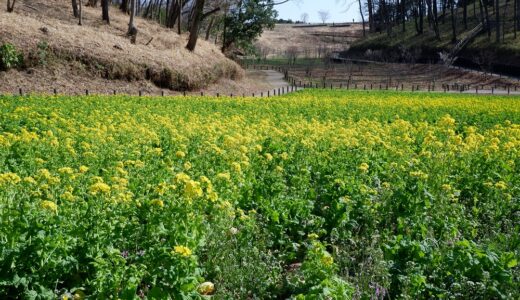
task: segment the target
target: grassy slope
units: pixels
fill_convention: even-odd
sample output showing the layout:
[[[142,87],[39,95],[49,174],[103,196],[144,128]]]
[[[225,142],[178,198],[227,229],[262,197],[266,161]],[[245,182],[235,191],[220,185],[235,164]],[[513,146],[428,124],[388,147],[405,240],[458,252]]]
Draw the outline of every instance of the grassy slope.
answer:
[[[221,79],[234,79],[242,77],[243,72],[239,66],[224,56],[216,46],[203,40],[199,41],[196,51],[192,53],[185,49],[186,35],[179,36],[174,31],[160,26],[154,22],[136,18],[136,25],[139,31],[136,44],[132,45],[125,35],[128,24],[128,16],[120,12],[115,6],[110,9],[111,25],[105,25],[101,20],[101,8],[84,7],[84,26],[78,26],[77,21],[72,15],[70,1],[61,0],[47,1],[40,0],[32,1],[17,1],[14,13],[5,13],[6,0],[0,0],[0,44],[7,42],[13,44],[23,52],[29,67],[37,70],[46,69],[45,75],[52,74],[48,80],[60,80],[78,76],[88,80],[92,78],[102,78],[110,80],[133,81],[148,81],[160,87],[180,90],[202,88]],[[48,44],[48,56],[43,64],[38,57],[38,44],[43,42]],[[4,81],[19,75],[11,73]],[[37,57],[31,61],[30,56]]]

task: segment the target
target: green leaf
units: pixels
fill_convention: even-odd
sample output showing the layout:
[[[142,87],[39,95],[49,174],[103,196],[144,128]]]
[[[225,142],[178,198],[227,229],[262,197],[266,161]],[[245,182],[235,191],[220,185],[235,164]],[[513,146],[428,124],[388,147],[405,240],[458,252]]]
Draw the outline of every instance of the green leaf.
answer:
[[[518,264],[518,263],[517,259],[513,259],[511,260],[507,263],[507,267],[509,268],[513,268],[517,266]]]

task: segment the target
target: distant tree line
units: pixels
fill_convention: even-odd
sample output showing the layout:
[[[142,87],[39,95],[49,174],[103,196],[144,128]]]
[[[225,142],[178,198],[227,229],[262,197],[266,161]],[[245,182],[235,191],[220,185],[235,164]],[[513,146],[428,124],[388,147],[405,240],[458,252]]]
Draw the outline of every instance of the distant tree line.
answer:
[[[515,39],[520,27],[520,0],[358,0],[363,26],[363,32],[385,32],[389,35],[396,31],[405,32],[407,28],[407,22],[412,22],[416,35],[421,35],[425,32],[425,28],[433,32],[437,39],[441,40],[441,25],[449,22],[452,42],[456,42],[458,38],[457,34],[461,26],[464,30],[468,30],[468,19],[471,15],[483,25],[490,38],[494,32],[496,42],[502,42],[506,31],[513,32]]]

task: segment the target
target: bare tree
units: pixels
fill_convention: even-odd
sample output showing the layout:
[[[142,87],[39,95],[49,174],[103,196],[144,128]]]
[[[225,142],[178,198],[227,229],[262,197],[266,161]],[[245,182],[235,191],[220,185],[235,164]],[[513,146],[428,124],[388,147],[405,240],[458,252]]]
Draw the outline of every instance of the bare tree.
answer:
[[[126,13],[128,13],[128,6],[129,0],[122,0],[120,5],[119,8],[122,11]]]
[[[136,0],[131,0],[130,6],[131,4],[130,11],[130,17],[127,35],[130,37],[132,43],[135,43],[138,30],[137,29],[134,24],[134,19],[136,12]]]
[[[78,20],[78,25],[82,26],[82,9],[83,5],[82,4],[82,0],[78,0],[79,2],[79,12],[78,16],[79,22]]]
[[[303,13],[300,18],[301,22],[304,23],[308,23],[309,15],[308,13]]]
[[[364,13],[363,11],[362,4],[361,0],[358,0],[360,14],[362,21],[363,30],[363,34],[364,38],[366,36],[365,19]]]
[[[102,8],[102,19],[104,22],[105,20],[107,24],[110,24],[109,11],[109,0],[102,0],[102,4],[101,2]]]
[[[79,15],[78,8],[77,0],[72,0],[71,2],[72,2],[73,15],[76,19]]]
[[[7,0],[7,12],[13,12],[14,8],[14,7],[16,0],[12,0],[12,3],[11,0]]]
[[[297,46],[290,46],[286,49],[287,59],[288,57],[289,64],[295,64],[298,57],[299,49]]]
[[[326,22],[326,21],[330,19],[330,13],[329,11],[321,10],[317,12],[319,13],[318,14],[320,18],[324,25]]]
[[[499,0],[495,0],[495,17],[496,35],[496,41],[497,43],[500,42],[500,4]]]
[[[200,23],[202,20],[203,12],[205,1],[206,0],[196,0],[195,4],[193,8],[194,12],[194,17],[192,22],[191,22],[189,39],[188,43],[186,47],[189,51],[194,51],[197,43]]]

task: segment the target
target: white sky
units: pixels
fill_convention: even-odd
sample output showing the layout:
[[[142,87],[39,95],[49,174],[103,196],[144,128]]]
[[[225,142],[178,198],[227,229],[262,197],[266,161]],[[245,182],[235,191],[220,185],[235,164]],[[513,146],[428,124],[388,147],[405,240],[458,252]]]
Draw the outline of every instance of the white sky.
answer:
[[[293,0],[284,4],[276,6],[275,7],[279,14],[278,18],[289,19],[296,21],[300,20],[303,13],[307,13],[309,16],[309,22],[314,23],[322,22],[320,18],[319,19],[318,11],[323,10],[330,12],[331,18],[326,22],[351,22],[353,18],[357,21],[360,21],[359,8],[357,0]]]

